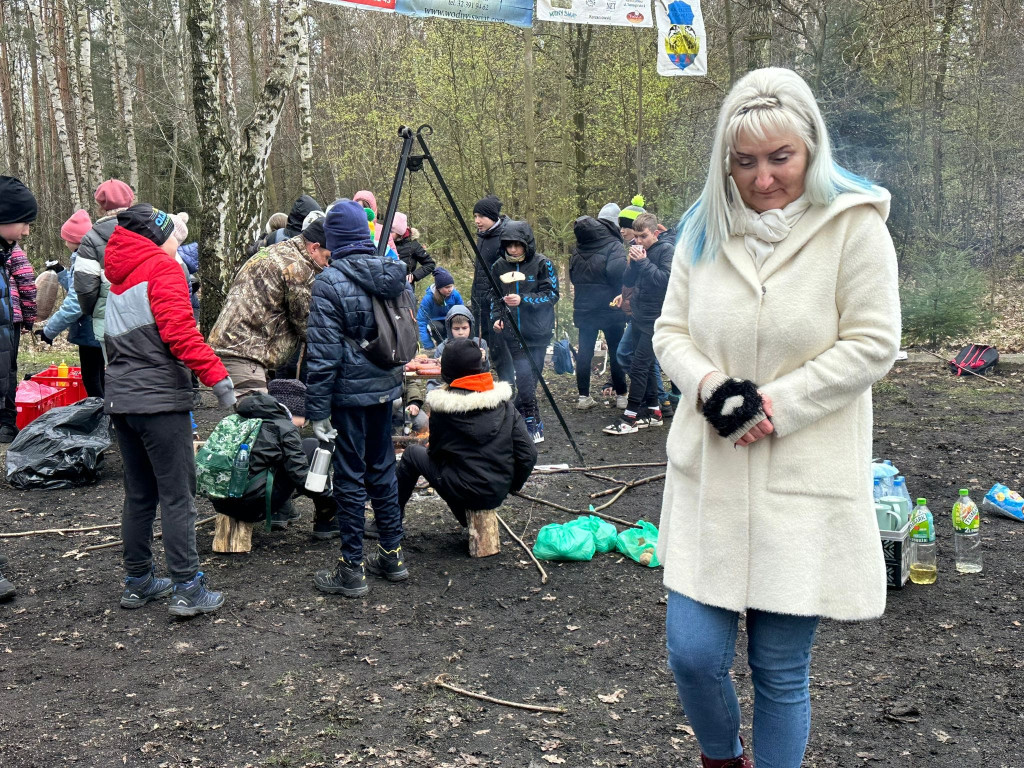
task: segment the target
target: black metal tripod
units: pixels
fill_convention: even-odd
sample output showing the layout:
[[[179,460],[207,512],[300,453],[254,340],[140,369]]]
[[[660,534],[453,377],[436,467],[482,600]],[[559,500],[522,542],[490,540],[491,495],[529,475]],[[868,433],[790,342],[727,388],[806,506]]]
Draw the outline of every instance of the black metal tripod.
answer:
[[[425,136],[431,136],[433,131],[430,125],[421,125],[414,134],[410,127],[400,126],[398,134],[403,140],[402,148],[377,247],[377,255],[383,257],[386,251],[389,236],[407,171],[411,173],[424,170],[424,160],[428,163],[478,262],[482,266],[494,295],[500,296],[502,292],[489,268],[483,260],[475,241],[439,168],[427,145]],[[581,463],[586,462],[540,370],[531,356],[526,356],[559,423]],[[527,344],[510,308],[503,304],[498,304],[503,314],[504,328],[510,330],[523,349],[527,349]],[[412,155],[414,139],[419,144],[422,154]]]

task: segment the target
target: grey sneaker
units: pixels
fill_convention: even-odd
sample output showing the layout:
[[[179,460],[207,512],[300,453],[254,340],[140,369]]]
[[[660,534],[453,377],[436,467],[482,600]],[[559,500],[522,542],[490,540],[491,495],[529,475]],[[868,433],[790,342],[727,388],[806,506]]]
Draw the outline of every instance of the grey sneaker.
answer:
[[[588,410],[598,405],[597,401],[595,401],[593,397],[588,395],[589,396],[579,396],[576,406],[576,410]]]
[[[405,564],[401,546],[393,550],[386,550],[378,543],[377,548],[365,558],[366,569],[375,575],[383,577],[392,582],[402,581],[408,578],[408,571]]]
[[[171,580],[167,578],[157,578],[154,571],[142,577],[126,577],[125,582],[125,587],[120,600],[121,608],[132,609],[139,608],[152,601],[165,598],[171,595],[173,585]]]
[[[616,409],[621,410],[625,410],[628,406],[628,395],[616,395],[615,401],[615,405]]]
[[[219,609],[224,603],[223,593],[211,591],[207,587],[207,580],[204,572],[198,572],[190,581],[177,583],[173,585],[169,610],[171,615],[185,617],[191,617],[203,613],[210,613]]]
[[[369,586],[367,582],[363,563],[353,564],[340,557],[335,570],[320,570],[313,577],[314,586],[320,591],[329,594],[340,594],[346,597],[359,597],[369,593]]]

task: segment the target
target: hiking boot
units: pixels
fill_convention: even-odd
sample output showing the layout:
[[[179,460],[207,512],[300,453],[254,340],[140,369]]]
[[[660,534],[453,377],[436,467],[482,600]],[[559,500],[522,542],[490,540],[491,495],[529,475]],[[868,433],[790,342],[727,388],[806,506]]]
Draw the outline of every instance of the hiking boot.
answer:
[[[346,597],[359,597],[369,592],[369,586],[366,579],[363,563],[353,564],[348,562],[344,558],[340,558],[335,569],[318,571],[314,576],[313,580],[315,588],[322,592],[329,594],[340,594]]]
[[[18,434],[18,430],[14,427],[9,425],[3,425],[0,429],[0,444],[7,444],[12,442]]]
[[[625,410],[628,406],[628,395],[616,395],[615,401],[615,405],[616,409],[621,410]]]
[[[579,396],[576,408],[578,410],[588,410],[596,406],[597,402],[591,396],[587,395],[588,396]]]
[[[635,433],[639,431],[639,425],[637,421],[624,419],[617,424],[606,426],[603,430],[604,434],[615,435],[625,435]]]
[[[745,751],[738,756],[728,759],[717,759],[709,758],[701,752],[701,762],[702,768],[754,768],[754,762],[746,755]],[[741,747],[744,745],[741,739]]]
[[[154,571],[142,577],[126,577],[124,590],[120,599],[121,608],[130,609],[140,608],[151,601],[165,598],[171,595],[173,586],[171,579],[167,578],[157,578]]]
[[[340,538],[340,532],[336,515],[326,519],[315,519],[313,527],[313,537],[318,540],[327,540],[335,538]]]
[[[15,586],[0,573],[0,603],[11,599],[15,596],[16,590]]]
[[[176,616],[189,617],[204,613],[210,613],[219,609],[224,603],[223,593],[211,591],[207,587],[207,580],[204,572],[198,572],[190,581],[174,583],[169,609],[170,614]]]
[[[402,581],[408,578],[408,571],[404,563],[404,558],[400,544],[395,550],[384,550],[378,542],[377,548],[365,558],[366,569],[377,576],[381,576],[392,582]]]

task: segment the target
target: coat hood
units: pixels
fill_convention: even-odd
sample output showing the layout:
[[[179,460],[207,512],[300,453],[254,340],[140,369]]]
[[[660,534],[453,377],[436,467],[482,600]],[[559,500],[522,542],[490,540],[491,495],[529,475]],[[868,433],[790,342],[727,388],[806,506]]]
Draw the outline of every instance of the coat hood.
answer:
[[[532,259],[536,252],[536,245],[534,235],[531,227],[526,221],[508,220],[505,224],[501,234],[501,257],[506,257],[505,244],[509,242],[520,242],[526,244],[526,252],[523,261],[528,261]]]
[[[375,215],[378,213],[378,204],[375,196],[370,190],[359,190],[353,196],[353,200],[359,200],[369,202],[369,207]]]
[[[497,381],[492,390],[481,392],[467,392],[451,390],[448,385],[443,385],[427,393],[426,404],[432,411],[447,414],[461,432],[480,445],[487,445],[502,436],[506,416],[504,404],[511,400],[512,394],[511,386],[506,382]]]
[[[476,326],[472,312],[463,304],[459,304],[451,307],[447,313],[445,319],[446,339],[452,339],[452,330],[451,328],[453,320],[457,317],[462,317],[468,320],[470,327],[470,339],[475,336]]]
[[[622,239],[617,226],[613,227],[607,222],[600,221],[589,216],[582,216],[574,222],[574,233],[581,255],[586,256],[610,242],[623,243]]]
[[[246,419],[260,418],[267,419],[289,418],[289,414],[284,406],[269,394],[260,392],[252,392],[239,399],[236,408],[238,415]]]
[[[303,222],[310,212],[322,210],[321,206],[309,195],[301,195],[295,202],[288,217],[287,229],[297,232],[301,231]]]
[[[117,225],[107,243],[104,259],[104,272],[112,284],[118,284],[124,282],[136,268],[148,259],[161,256],[168,259],[174,259],[146,237]]]
[[[369,294],[385,299],[398,297],[407,287],[405,264],[395,259],[375,257],[372,244],[356,243],[358,244],[334,251],[331,263],[325,271],[336,270]],[[349,251],[339,256],[339,251]]]

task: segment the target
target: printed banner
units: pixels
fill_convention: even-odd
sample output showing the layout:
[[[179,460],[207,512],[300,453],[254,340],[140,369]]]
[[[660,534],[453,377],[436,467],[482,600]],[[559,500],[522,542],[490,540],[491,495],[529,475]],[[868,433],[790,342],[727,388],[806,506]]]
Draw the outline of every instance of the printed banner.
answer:
[[[653,27],[653,16],[651,12],[650,0],[537,0],[537,19],[542,20],[581,24],[630,26],[641,27]]]
[[[699,0],[655,0],[658,35],[658,54],[657,71],[661,76],[702,76],[707,74],[707,41]]]
[[[393,0],[395,11],[401,14],[424,18],[429,17],[466,21],[495,22],[503,22],[519,27],[533,27],[533,0]]]
[[[353,8],[364,10],[373,10],[391,13],[395,11],[396,0],[319,0],[320,2]]]

